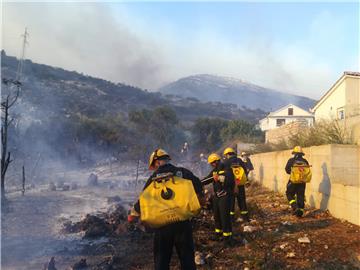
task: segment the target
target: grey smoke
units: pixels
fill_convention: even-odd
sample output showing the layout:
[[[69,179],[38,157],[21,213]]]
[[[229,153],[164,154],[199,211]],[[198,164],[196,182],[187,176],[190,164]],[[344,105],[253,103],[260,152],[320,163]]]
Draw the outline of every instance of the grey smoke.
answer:
[[[113,16],[110,9],[106,5],[93,3],[5,3],[3,7],[3,46],[8,54],[19,55],[21,44],[20,33],[24,32],[24,26],[28,27],[30,33],[29,44],[27,51],[27,57],[37,62],[58,66],[71,70],[75,70],[86,74],[98,76],[116,82],[122,82],[144,88],[156,87],[160,82],[164,66],[160,49],[156,45],[146,42],[134,34],[122,21],[121,15]]]
[[[26,25],[30,30],[30,42],[27,57],[37,62],[57,66],[114,81],[154,90],[170,82],[186,76],[197,74],[215,74],[243,79],[261,86],[300,95],[318,98],[335,82],[345,69],[351,70],[358,66],[357,61],[340,66],[332,66],[325,60],[318,57],[311,47],[304,45],[318,42],[316,29],[309,29],[309,34],[289,43],[280,42],[271,34],[262,32],[262,27],[251,29],[252,36],[240,43],[235,43],[217,36],[216,30],[212,31],[212,25],[205,22],[203,28],[196,29],[197,33],[192,39],[185,40],[174,28],[164,26],[157,29],[152,24],[123,12],[117,11],[105,3],[87,3],[3,3],[3,46],[9,55],[19,55],[21,42],[19,35],[23,32]],[[336,32],[331,32],[331,36],[341,35],[342,25],[340,16],[335,19],[319,14],[312,22],[320,29],[328,27],[331,31],[335,28]],[[138,22],[144,29],[139,29],[134,26]],[[121,8],[121,3],[116,3],[116,7]],[[263,23],[260,16],[257,23]]]

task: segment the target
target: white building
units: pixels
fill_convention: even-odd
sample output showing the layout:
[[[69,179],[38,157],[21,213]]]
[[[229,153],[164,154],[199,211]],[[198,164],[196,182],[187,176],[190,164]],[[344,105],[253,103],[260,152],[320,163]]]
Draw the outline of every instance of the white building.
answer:
[[[277,128],[289,123],[297,121],[306,122],[309,126],[313,124],[314,120],[313,114],[304,110],[297,106],[292,104],[288,104],[290,105],[285,106],[274,112],[272,112],[265,118],[259,121],[260,129],[263,131],[265,131]]]
[[[325,119],[342,120],[348,118],[354,117],[360,115],[360,72],[344,72],[344,73],[316,104],[312,110],[314,112],[316,120]]]

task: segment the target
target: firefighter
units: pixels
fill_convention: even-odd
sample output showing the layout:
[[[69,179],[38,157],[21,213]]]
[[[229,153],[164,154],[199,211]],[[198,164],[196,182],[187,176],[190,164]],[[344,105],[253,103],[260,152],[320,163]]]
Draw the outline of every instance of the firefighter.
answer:
[[[294,214],[299,217],[302,217],[304,213],[304,203],[306,183],[304,182],[298,182],[294,183],[294,179],[291,179],[292,176],[290,176],[287,186],[286,193],[287,198],[292,209]],[[302,146],[295,146],[292,152],[294,156],[288,160],[285,169],[286,173],[291,175],[292,170],[293,167],[296,163],[296,166],[303,166],[309,168],[309,164],[307,160],[302,157],[305,155],[301,147]]]
[[[254,170],[254,168],[250,158],[249,157],[250,155],[248,153],[244,152],[242,152],[240,157],[243,162],[244,162],[246,169],[246,176],[248,176],[250,172]]]
[[[234,220],[235,215],[235,200],[237,199],[239,209],[240,209],[241,218],[245,221],[248,222],[249,220],[249,216],[247,207],[246,202],[245,186],[246,180],[245,182],[237,183],[236,184],[232,198],[232,201],[230,214]],[[246,175],[247,168],[246,170],[246,166],[244,163],[241,159],[237,157],[235,150],[229,147],[224,150],[223,155],[225,160],[224,162],[226,167],[230,169],[235,173],[236,169],[237,168],[241,167],[243,171]]]
[[[169,224],[156,229],[154,235],[154,262],[156,270],[160,270],[169,269],[169,266],[173,249],[173,246],[175,246],[181,265],[181,269],[196,269],[194,258],[194,246],[192,232],[192,226],[190,220],[186,220]],[[190,171],[184,168],[174,166],[170,162],[170,157],[168,153],[162,149],[156,149],[151,155],[149,161],[149,169],[154,171],[145,184],[144,189],[152,183],[154,178],[162,174],[171,173],[176,176],[186,179],[191,180],[195,191],[201,200],[202,194],[202,186],[200,180]],[[134,222],[141,213],[140,204],[137,200],[128,218],[128,222]]]
[[[247,179],[246,186],[249,186],[250,184],[250,180],[251,176],[250,172],[254,170],[254,168],[250,158],[248,157],[251,155],[243,151],[241,154],[240,158],[244,163],[246,167],[246,175]]]
[[[232,195],[234,187],[234,177],[231,170],[225,168],[223,164],[219,155],[213,152],[208,158],[208,162],[213,168],[206,178],[202,180],[202,184],[205,185],[213,183],[214,194],[212,199],[214,216],[215,224],[215,234],[217,239],[221,239],[222,236],[226,246],[233,246],[232,233],[232,228],[230,212],[231,203]]]

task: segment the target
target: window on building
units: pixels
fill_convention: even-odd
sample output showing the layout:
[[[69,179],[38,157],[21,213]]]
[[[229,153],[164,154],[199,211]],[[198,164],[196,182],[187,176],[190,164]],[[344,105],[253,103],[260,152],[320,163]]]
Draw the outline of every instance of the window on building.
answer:
[[[344,110],[339,110],[338,113],[338,119],[340,119],[340,120],[345,118],[345,114]]]
[[[276,126],[279,127],[285,124],[285,119],[276,119]]]
[[[293,108],[288,108],[288,115],[293,115]]]

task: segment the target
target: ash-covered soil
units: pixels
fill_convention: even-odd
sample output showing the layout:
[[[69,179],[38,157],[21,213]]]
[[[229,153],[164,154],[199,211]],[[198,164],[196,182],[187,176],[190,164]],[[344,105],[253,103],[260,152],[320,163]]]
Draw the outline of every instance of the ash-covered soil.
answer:
[[[136,166],[114,166],[111,171],[105,166],[100,166],[92,170],[66,172],[66,178],[62,172],[59,182],[51,174],[51,181],[28,189],[22,197],[20,192],[7,193],[7,206],[2,209],[1,222],[1,269],[14,269],[18,270],[43,269],[45,263],[49,262],[50,258],[54,255],[57,269],[66,269],[81,259],[86,253],[86,248],[108,242],[107,238],[110,234],[103,235],[92,232],[97,237],[85,237],[86,231],[78,230],[71,233],[65,233],[66,225],[83,220],[87,215],[102,216],[115,210],[120,207],[125,211],[137,196],[146,177],[143,168],[139,171],[139,183],[135,184]],[[88,177],[92,171],[98,176],[97,183],[89,183]],[[112,219],[120,217],[113,214]],[[127,215],[123,212],[122,219]]]
[[[2,236],[3,240],[3,269],[43,269],[44,264],[54,257],[56,269],[153,269],[152,240],[152,232],[146,232],[140,224],[134,226],[127,223],[125,218],[128,205],[134,198],[134,193],[115,189],[110,192],[107,188],[98,187],[96,188],[85,188],[74,191],[45,193],[33,195],[29,194],[14,201],[13,207],[23,210],[12,213],[14,219],[8,218],[5,222],[5,232]],[[193,220],[196,251],[196,260],[199,264],[197,269],[334,269],[360,269],[360,227],[347,222],[334,218],[327,212],[308,208],[304,217],[300,219],[292,215],[284,196],[265,189],[254,183],[247,188],[248,204],[252,221],[246,223],[238,219],[233,224],[234,240],[234,247],[225,247],[222,241],[213,240],[213,223],[211,211],[203,210],[200,216]],[[171,264],[173,269],[180,269],[175,250]],[[19,207],[15,204],[26,204],[30,198],[35,206],[31,209]],[[92,210],[86,217],[84,210],[78,211],[82,206]],[[15,217],[21,215],[22,224],[17,224]],[[93,201],[91,206],[88,201]],[[33,231],[36,226],[38,231]]]
[[[225,247],[222,241],[213,240],[213,224],[211,211],[204,211],[194,222],[194,236],[196,248],[196,260],[202,265],[198,265],[198,269],[329,269],[360,269],[360,230],[359,226],[334,218],[328,213],[313,209],[307,209],[305,216],[300,219],[292,215],[284,196],[267,190],[254,183],[247,189],[249,206],[251,214],[251,221],[247,223],[238,220],[234,222],[234,237],[235,245],[231,247]],[[152,248],[152,235],[138,230],[124,233],[117,237],[111,237],[105,247],[109,249],[108,253],[104,252],[101,258],[94,260],[89,269],[153,269]],[[111,268],[100,268],[95,265],[107,259],[111,258]],[[172,269],[180,269],[175,250],[172,261]],[[99,256],[95,248],[88,249],[89,254],[86,258],[90,259],[95,255]]]

